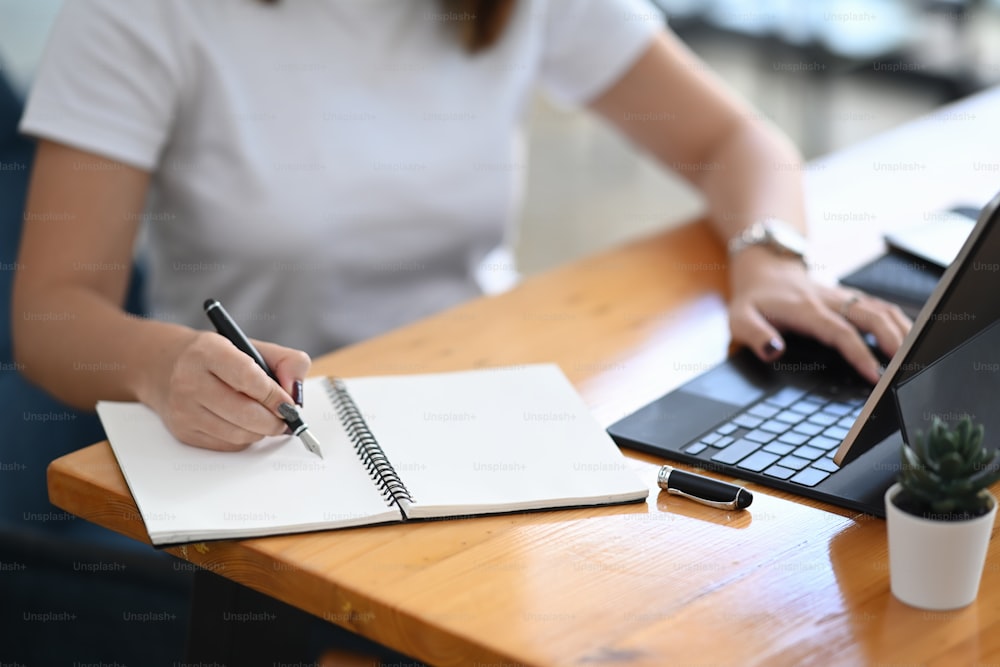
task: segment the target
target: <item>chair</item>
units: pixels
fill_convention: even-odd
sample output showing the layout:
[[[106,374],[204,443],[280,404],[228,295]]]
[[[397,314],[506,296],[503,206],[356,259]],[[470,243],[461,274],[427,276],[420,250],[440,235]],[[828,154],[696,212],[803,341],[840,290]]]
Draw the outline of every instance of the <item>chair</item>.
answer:
[[[0,75],[0,406],[0,555],[0,562],[7,571],[0,573],[0,622],[5,638],[0,644],[0,664],[101,664],[171,665],[182,659],[188,628],[192,566],[104,528],[73,517],[48,503],[45,470],[50,460],[105,437],[96,416],[65,406],[25,380],[13,359],[11,339],[11,292],[34,145],[16,132],[23,103]],[[137,271],[130,289],[129,310],[141,314],[141,272]]]

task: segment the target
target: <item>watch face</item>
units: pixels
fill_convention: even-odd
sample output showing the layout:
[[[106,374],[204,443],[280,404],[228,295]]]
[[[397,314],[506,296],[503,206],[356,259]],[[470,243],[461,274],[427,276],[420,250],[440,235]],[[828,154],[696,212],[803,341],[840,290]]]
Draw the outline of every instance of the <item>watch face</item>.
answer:
[[[774,244],[788,252],[800,256],[804,256],[806,249],[805,237],[796,229],[785,223],[775,220],[771,220],[766,223],[767,232]]]

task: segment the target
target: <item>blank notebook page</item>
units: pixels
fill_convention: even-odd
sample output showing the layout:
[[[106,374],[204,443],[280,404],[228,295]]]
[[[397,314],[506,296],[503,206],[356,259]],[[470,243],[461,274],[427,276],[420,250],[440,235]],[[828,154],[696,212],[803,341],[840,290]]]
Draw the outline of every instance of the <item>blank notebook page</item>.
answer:
[[[357,378],[343,380],[374,436],[414,498],[405,511],[409,517],[432,517],[458,513],[498,512],[548,507],[586,505],[644,498],[649,492],[560,370],[552,364],[500,369],[490,369],[416,377],[401,376]]]
[[[154,544],[275,534],[400,520],[400,510],[387,506],[359,460],[332,410],[319,396],[324,389],[311,379],[314,400],[307,404],[302,414],[322,445],[324,460],[307,451],[297,436],[267,437],[241,452],[219,452],[184,445],[171,435],[159,417],[146,406],[136,403],[99,402],[98,411],[112,447]]]

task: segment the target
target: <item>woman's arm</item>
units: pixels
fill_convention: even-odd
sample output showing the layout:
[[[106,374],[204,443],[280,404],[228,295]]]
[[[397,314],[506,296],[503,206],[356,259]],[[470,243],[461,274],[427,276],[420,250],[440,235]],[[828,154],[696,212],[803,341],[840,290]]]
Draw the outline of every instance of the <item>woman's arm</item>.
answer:
[[[275,385],[253,361],[220,336],[174,324],[129,316],[122,308],[132,268],[133,247],[150,178],[147,172],[59,144],[42,140],[35,158],[13,294],[12,320],[15,357],[28,378],[68,404],[92,410],[97,400],[140,400],[158,412],[176,436],[191,444],[218,449],[241,448],[265,435],[283,432],[284,425],[276,415],[277,404],[291,400],[285,390]],[[261,350],[285,387],[305,375],[310,362],[304,353],[261,343]]]
[[[626,134],[632,141],[657,157],[661,163],[694,184],[707,198],[710,218],[720,237],[728,241],[756,221],[773,216],[806,232],[800,155],[789,140],[721,84],[674,36],[664,31],[616,83],[591,102],[591,108]],[[779,256],[767,248],[754,245],[733,256],[729,269],[732,297],[729,310],[733,339],[751,346],[763,360],[775,359],[785,347],[778,331],[784,329],[806,333],[839,350],[869,381],[878,381],[878,364],[858,332],[873,332],[884,352],[891,355],[898,347],[911,323],[897,307],[867,295],[855,301],[853,291],[820,285],[809,279],[805,267],[798,259]]]

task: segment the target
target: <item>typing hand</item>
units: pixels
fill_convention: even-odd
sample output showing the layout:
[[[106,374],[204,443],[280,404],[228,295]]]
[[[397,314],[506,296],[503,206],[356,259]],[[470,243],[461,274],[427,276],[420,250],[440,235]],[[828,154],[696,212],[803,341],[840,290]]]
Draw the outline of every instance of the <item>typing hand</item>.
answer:
[[[729,307],[730,328],[734,341],[748,345],[763,361],[772,362],[781,356],[785,346],[779,330],[792,331],[813,337],[838,351],[864,378],[873,383],[877,382],[880,375],[880,365],[861,335],[867,333],[873,335],[881,352],[890,357],[896,352],[912,323],[897,306],[858,291],[822,285],[812,280],[798,259],[778,257],[764,248],[751,248],[739,254],[732,263],[730,274],[732,296]]]
[[[235,451],[243,449],[265,436],[285,433],[286,426],[276,410],[281,403],[293,403],[294,384],[306,375],[311,362],[308,356],[303,352],[269,343],[254,341],[255,345],[280,381],[280,387],[248,356],[235,347],[229,340],[214,332],[192,332],[172,353],[161,356],[157,387],[148,403],[161,417],[173,435],[187,444],[214,450]]]

